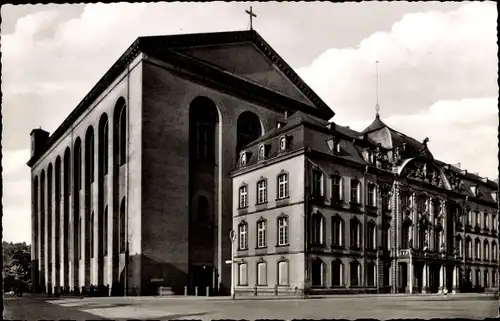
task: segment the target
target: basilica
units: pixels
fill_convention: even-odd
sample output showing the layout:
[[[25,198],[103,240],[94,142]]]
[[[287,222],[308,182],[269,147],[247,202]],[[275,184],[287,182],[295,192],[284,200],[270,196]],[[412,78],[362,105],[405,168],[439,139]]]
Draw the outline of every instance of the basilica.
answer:
[[[420,142],[386,125],[377,113],[373,123],[361,132],[334,123],[334,113],[255,30],[229,32],[140,37],[120,57],[52,134],[40,128],[32,130],[31,137],[32,234],[32,277],[35,290],[49,294],[74,293],[96,293],[100,295],[148,295],[160,293],[194,295],[292,295],[346,293],[454,292],[493,288],[497,285],[497,183],[436,159],[428,147],[429,138]]]

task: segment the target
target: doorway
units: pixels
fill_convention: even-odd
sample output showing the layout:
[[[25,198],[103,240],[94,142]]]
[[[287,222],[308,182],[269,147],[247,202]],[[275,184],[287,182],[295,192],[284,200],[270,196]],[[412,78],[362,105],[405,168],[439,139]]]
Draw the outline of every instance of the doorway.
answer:
[[[195,286],[198,290],[198,296],[203,296],[207,295],[207,287],[209,287],[209,295],[213,294],[213,275],[214,267],[207,265],[191,265],[191,287],[190,291],[192,295],[195,295]]]

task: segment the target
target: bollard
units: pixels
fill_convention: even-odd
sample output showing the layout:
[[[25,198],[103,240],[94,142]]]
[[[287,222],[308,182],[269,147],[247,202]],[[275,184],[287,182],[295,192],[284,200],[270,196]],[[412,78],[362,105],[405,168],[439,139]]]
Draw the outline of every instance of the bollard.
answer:
[[[184,286],[184,296],[187,296],[188,294],[188,287],[186,286]]]
[[[206,288],[206,296],[209,297],[210,295],[210,288],[208,285]]]
[[[198,286],[195,286],[195,296],[198,296]]]

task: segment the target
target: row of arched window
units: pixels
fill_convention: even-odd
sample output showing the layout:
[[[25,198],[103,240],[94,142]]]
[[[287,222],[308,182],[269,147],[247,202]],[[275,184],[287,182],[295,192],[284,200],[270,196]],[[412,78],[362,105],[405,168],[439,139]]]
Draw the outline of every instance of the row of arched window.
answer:
[[[311,236],[310,240],[313,245],[321,245],[325,243],[325,217],[319,212],[315,212],[311,217]],[[345,247],[345,221],[337,214],[331,218],[331,224],[332,246],[337,247]],[[349,245],[351,249],[361,249],[363,242],[362,225],[357,217],[352,217],[349,221],[349,238],[350,242]],[[367,221],[367,233],[365,243],[367,249],[376,249],[377,243],[377,224],[372,220]]]
[[[288,173],[283,171],[276,177],[276,196],[278,200],[280,199],[289,198],[289,178]],[[262,204],[267,203],[268,199],[268,180],[265,178],[261,178],[256,185],[256,204]],[[238,208],[243,209],[248,207],[249,191],[248,184],[243,183],[239,188],[239,199]]]
[[[312,260],[311,269],[311,285],[314,287],[323,287],[327,285],[325,279],[327,266],[319,257]],[[339,258],[331,262],[330,269],[331,282],[331,286],[346,286],[346,280],[345,265]],[[348,274],[350,286],[359,286],[363,285],[361,264],[356,260],[352,260],[349,264],[349,270]],[[371,261],[366,264],[366,286],[376,286],[377,265]]]
[[[284,258],[280,258],[276,263],[277,273],[276,278],[275,285],[282,286],[289,286],[289,261]],[[255,266],[256,270],[255,277],[255,286],[270,286],[268,279],[268,262],[261,258],[257,262]],[[238,265],[238,286],[248,286],[249,284],[248,262],[242,260]]]
[[[474,253],[474,258],[480,260],[481,258],[481,247],[482,249],[482,253],[483,255],[482,260],[487,261],[491,260],[496,261],[498,258],[498,253],[497,244],[494,240],[491,244],[491,259],[490,256],[490,245],[488,240],[484,240],[482,247],[481,242],[477,237],[474,242],[474,248],[473,243],[471,237],[466,237],[465,244],[465,258],[472,259]],[[456,238],[458,253],[463,258],[464,252],[463,239],[459,236]]]
[[[35,175],[33,186],[35,245],[37,255],[41,261],[50,260],[51,256],[49,251],[47,259],[44,255],[44,246],[50,249],[52,241],[46,242],[44,235],[41,230],[47,220],[48,227],[55,223],[56,257],[58,261],[60,251],[64,251],[64,257],[68,258],[69,241],[69,195],[73,194],[74,204],[74,215],[80,215],[80,203],[83,202],[85,210],[84,217],[73,219],[75,253],[82,254],[82,247],[81,232],[84,227],[88,232],[85,241],[86,258],[94,256],[94,229],[96,218],[92,209],[92,187],[96,177],[96,149],[97,151],[97,173],[99,200],[98,212],[103,218],[104,229],[100,228],[105,244],[104,251],[107,252],[107,205],[101,194],[105,184],[104,176],[108,175],[110,154],[109,145],[109,121],[107,113],[103,113],[99,119],[96,142],[93,125],[89,126],[86,131],[83,145],[80,137],[75,137],[72,156],[70,147],[66,147],[62,160],[59,154],[55,160],[55,175],[53,175],[53,164],[49,163],[46,175],[45,168],[41,170],[39,175]],[[127,109],[125,99],[120,97],[115,105],[113,121],[114,125],[112,134],[113,142],[113,169],[125,164],[127,160]],[[55,182],[55,204],[60,204],[61,196],[63,201],[63,219],[60,223],[60,206],[55,206],[55,222],[51,221],[53,210],[51,206],[51,200],[53,196],[53,178]],[[80,192],[84,188],[84,199],[80,200]],[[58,241],[61,236],[64,240],[64,246]],[[65,271],[67,271],[68,259],[65,260]],[[77,275],[78,266],[75,262],[75,275]],[[50,227],[48,237],[50,241],[52,237]],[[71,191],[71,182],[73,182],[73,191]],[[117,186],[113,193],[118,193]],[[56,265],[57,270],[60,265]]]
[[[289,245],[289,221],[288,216],[282,214],[276,218],[276,230],[277,246],[285,246]],[[266,248],[268,244],[268,222],[265,218],[260,218],[256,223],[256,248]],[[238,250],[247,250],[249,245],[248,242],[248,223],[245,221],[243,221],[238,224]]]

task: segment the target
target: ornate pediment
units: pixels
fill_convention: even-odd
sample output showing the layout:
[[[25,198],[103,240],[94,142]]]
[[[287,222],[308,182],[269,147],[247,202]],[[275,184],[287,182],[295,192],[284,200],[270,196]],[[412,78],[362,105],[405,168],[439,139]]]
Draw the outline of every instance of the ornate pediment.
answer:
[[[450,184],[452,190],[456,191],[460,191],[461,190],[462,180],[460,177],[459,173],[456,172],[450,169],[446,169],[448,170],[445,170],[445,174],[447,177]]]
[[[443,183],[440,170],[435,165],[430,162],[424,161],[414,161],[406,165],[401,174],[402,176],[437,186],[442,188]]]

